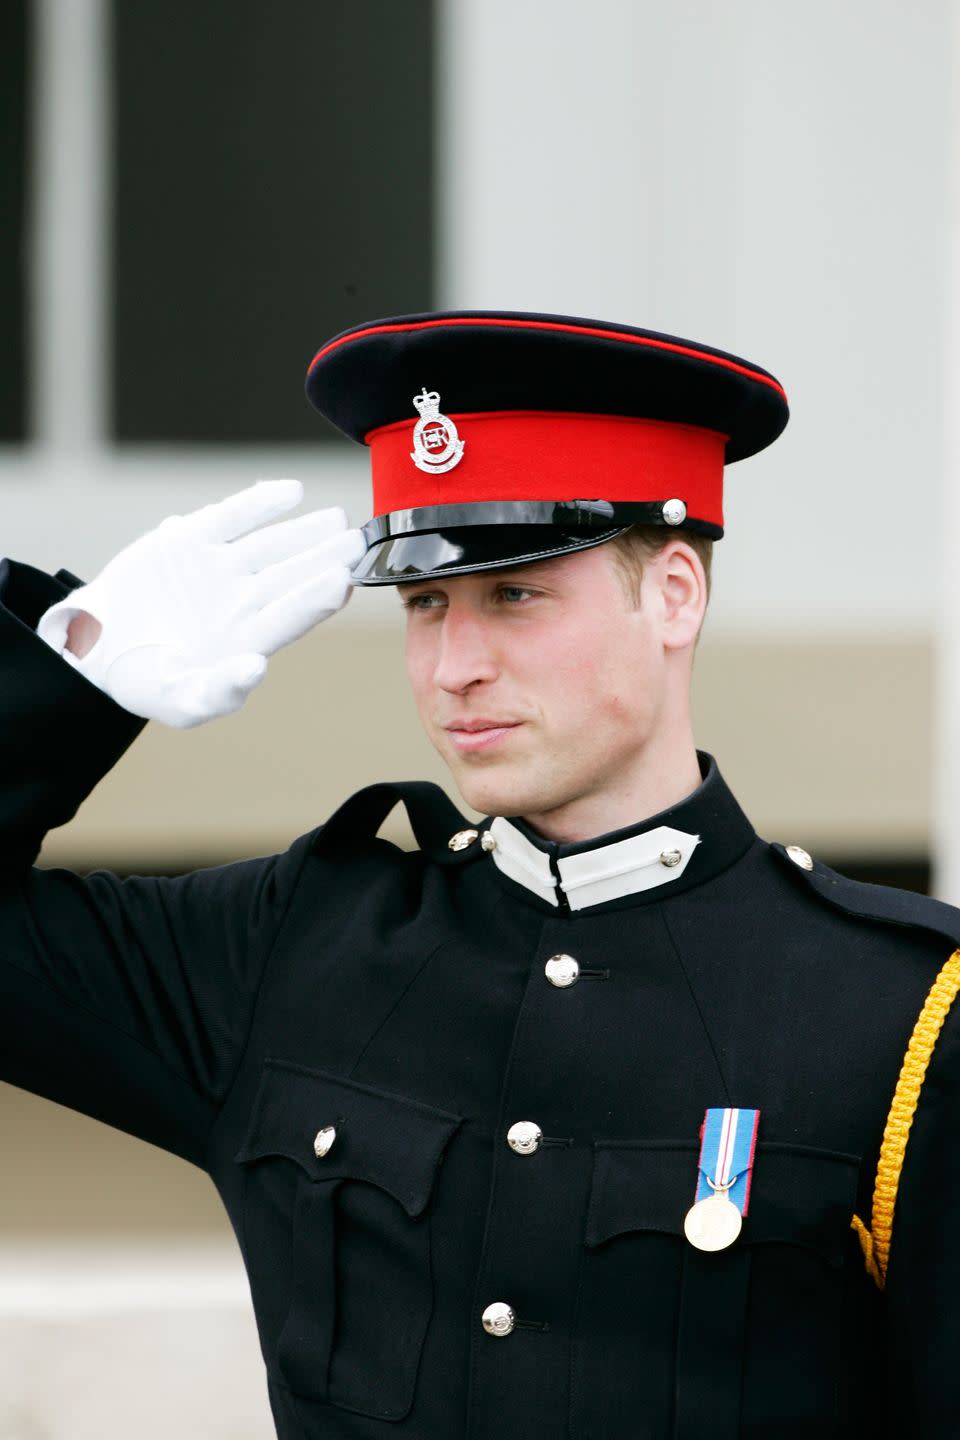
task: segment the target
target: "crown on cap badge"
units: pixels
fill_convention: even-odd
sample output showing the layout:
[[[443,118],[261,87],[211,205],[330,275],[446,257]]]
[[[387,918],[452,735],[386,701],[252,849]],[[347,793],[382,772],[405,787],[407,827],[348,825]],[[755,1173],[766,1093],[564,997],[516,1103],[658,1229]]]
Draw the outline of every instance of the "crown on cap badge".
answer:
[[[438,392],[428,392],[424,386],[420,394],[413,397],[413,404],[421,416],[414,428],[411,457],[418,468],[429,473],[442,473],[453,469],[462,459],[465,443],[459,439],[457,428],[454,422],[440,412],[440,396]]]

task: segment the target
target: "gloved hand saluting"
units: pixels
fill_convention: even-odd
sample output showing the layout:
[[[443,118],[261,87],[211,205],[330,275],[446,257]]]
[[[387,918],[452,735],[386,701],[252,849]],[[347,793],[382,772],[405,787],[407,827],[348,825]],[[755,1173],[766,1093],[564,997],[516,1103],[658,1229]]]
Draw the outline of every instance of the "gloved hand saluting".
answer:
[[[268,480],[184,516],[173,516],[120,552],[94,580],[48,610],[37,625],[38,634],[95,685],[130,712],[181,729],[236,711],[266,673],[266,658],[341,608],[350,596],[350,568],[365,552],[361,532],[347,529],[345,514],[337,508],[312,512],[276,525],[268,524],[298,505],[303,486],[296,480]],[[102,627],[95,644],[80,658],[65,648],[71,621],[85,613]]]

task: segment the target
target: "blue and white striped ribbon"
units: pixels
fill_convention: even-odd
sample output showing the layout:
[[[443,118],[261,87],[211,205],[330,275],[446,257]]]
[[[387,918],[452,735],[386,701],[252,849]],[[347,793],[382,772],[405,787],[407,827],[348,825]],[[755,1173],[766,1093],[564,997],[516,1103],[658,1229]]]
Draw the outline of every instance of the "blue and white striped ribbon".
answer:
[[[706,1111],[702,1129],[696,1202],[707,1198],[718,1189],[722,1190],[743,1215],[747,1214],[760,1111],[756,1109],[734,1108],[711,1108]]]

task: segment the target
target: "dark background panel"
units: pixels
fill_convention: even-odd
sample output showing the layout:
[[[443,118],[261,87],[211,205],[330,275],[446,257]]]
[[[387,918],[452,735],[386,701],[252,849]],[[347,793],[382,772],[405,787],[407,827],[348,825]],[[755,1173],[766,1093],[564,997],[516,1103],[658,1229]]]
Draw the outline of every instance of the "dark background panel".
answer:
[[[931,894],[932,866],[929,857],[908,857],[879,860],[854,856],[817,856],[845,876],[862,882],[888,886],[914,891],[926,895]]]
[[[904,857],[900,859],[876,859],[838,855],[819,855],[815,857],[845,876],[861,882],[910,890],[928,896],[931,890],[932,868],[929,859],[921,857]],[[97,868],[107,868],[122,876],[141,874],[178,876],[198,869],[230,863],[237,857],[223,854],[198,853],[183,856],[182,862],[174,867],[161,863],[151,863],[149,856],[134,858],[128,854],[118,858],[115,863],[97,861]]]
[[[0,443],[20,442],[27,436],[26,252],[26,166],[28,137],[29,17],[27,0],[4,0],[0,8],[0,337]]]
[[[303,400],[303,376],[316,348],[328,335],[367,318],[431,307],[433,260],[433,7],[429,0],[354,0],[348,6],[324,0],[202,0],[113,0],[114,188],[113,424],[120,441],[217,442],[312,440],[330,432]]]

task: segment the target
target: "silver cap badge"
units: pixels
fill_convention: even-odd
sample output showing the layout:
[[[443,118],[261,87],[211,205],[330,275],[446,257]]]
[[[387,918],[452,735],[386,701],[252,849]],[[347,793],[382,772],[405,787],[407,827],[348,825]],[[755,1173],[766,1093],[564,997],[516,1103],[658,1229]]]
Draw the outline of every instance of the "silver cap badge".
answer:
[[[413,397],[413,403],[420,415],[413,432],[413,449],[411,457],[418,468],[427,473],[442,473],[452,470],[462,459],[465,443],[459,439],[457,428],[454,422],[440,412],[440,397],[438,392],[428,392],[424,386],[420,394]]]

